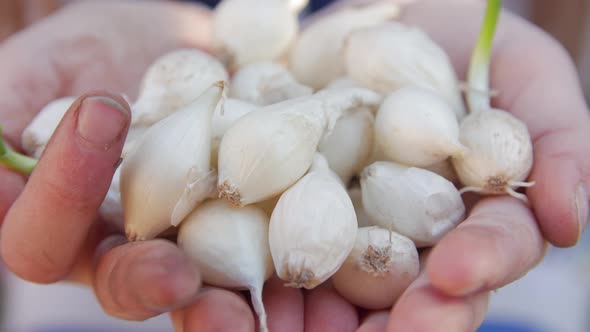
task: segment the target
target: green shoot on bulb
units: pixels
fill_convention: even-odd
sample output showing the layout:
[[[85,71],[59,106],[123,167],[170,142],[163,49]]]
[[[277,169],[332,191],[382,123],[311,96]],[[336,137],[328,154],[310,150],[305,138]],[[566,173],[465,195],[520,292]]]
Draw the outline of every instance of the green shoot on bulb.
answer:
[[[2,137],[2,128],[0,125],[0,163],[11,169],[26,175],[30,175],[36,165],[37,161],[36,159],[27,156],[16,152],[6,145]]]
[[[502,5],[502,0],[488,0],[484,19],[477,42],[472,54],[468,71],[468,88],[466,96],[468,107],[470,112],[475,112],[479,110],[488,109],[491,107],[490,96],[490,63],[491,51],[495,32],[498,18]]]

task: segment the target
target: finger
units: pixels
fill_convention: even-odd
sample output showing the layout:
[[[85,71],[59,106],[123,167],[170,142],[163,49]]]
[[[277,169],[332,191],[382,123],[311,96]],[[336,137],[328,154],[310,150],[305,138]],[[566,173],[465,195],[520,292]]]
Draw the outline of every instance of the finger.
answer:
[[[83,242],[110,185],[122,148],[129,125],[130,118],[129,107],[122,98],[105,94],[91,94],[80,98],[70,108],[50,141],[23,191],[8,213],[1,231],[1,245],[2,255],[10,269],[22,278],[35,282],[44,283],[52,282],[62,279],[68,272]]]
[[[486,315],[489,299],[489,293],[484,292],[464,297],[451,297],[440,292],[431,285],[423,273],[408,289],[396,304],[392,311],[386,330],[381,331],[395,332],[399,331],[410,332],[416,331],[443,332],[451,331],[456,332],[471,332],[476,330],[482,323]]]
[[[536,158],[531,177],[536,182],[535,186],[527,190],[527,194],[534,207],[542,231],[545,237],[556,246],[567,247],[575,245],[579,240],[587,225],[588,217],[588,188],[590,188],[590,148],[588,144],[590,140],[590,126],[581,125],[576,128],[549,131],[537,137],[535,145]]]
[[[305,321],[305,332],[328,332],[332,331],[337,332],[355,331],[359,326],[358,315],[355,307],[342,298],[329,284],[324,284],[310,291],[306,291],[304,303],[305,307],[304,315]]]
[[[536,181],[536,185],[528,189],[527,193],[533,206],[542,231],[546,238],[556,246],[565,247],[576,244],[585,227],[588,214],[588,187],[590,183],[590,118],[572,61],[560,45],[548,38],[531,33],[529,40],[536,42],[531,47],[543,50],[543,56],[526,62],[523,66],[519,66],[517,75],[523,80],[518,94],[508,92],[504,97],[497,100],[498,106],[511,112],[526,123],[534,143],[534,166],[530,176],[531,180]],[[517,79],[512,65],[527,55],[520,46],[512,42],[506,44],[504,51],[496,57],[494,74],[496,78],[492,83],[499,87],[509,85],[508,80]]]
[[[96,264],[97,257],[101,257],[105,252],[115,246],[108,247],[101,245],[107,237],[121,234],[120,230],[116,229],[106,222],[100,219],[93,223],[84,242],[78,253],[74,263],[67,276],[64,280],[71,282],[80,284],[92,288],[95,280]],[[125,243],[124,241],[119,244]]]
[[[2,182],[2,185],[0,185],[0,221],[3,222],[6,215],[10,207],[14,202],[24,187],[25,181],[22,176],[6,168],[0,167],[0,178]]]
[[[294,288],[284,286],[284,282],[277,277],[273,277],[265,283],[263,294],[263,300],[267,313],[268,320],[267,321],[269,331],[299,332],[304,331],[304,299],[301,290]]]
[[[475,206],[467,219],[454,230],[445,236],[432,250],[427,262],[427,273],[433,285],[447,294],[460,296],[476,292],[496,289],[514,281],[521,277],[541,261],[547,248],[531,211],[520,201],[511,197],[497,197],[483,200]]]
[[[590,118],[587,105],[581,90],[574,63],[563,47],[544,32],[517,16],[504,12],[501,16],[494,42],[491,64],[491,88],[499,91],[499,97],[492,99],[495,107],[509,111],[526,123],[534,143],[534,166],[529,178],[537,183],[527,192],[544,235],[552,244],[563,247],[572,246],[577,242],[586,225],[590,182]],[[408,7],[402,21],[420,26],[448,51],[460,77],[464,77],[483,17],[485,2],[447,1],[443,2],[430,0],[420,2]],[[531,49],[541,51],[530,54]]]
[[[359,327],[355,332],[379,332],[386,331],[387,326],[390,316],[390,312],[386,311],[379,311],[370,314],[365,318]]]
[[[184,309],[180,309],[170,313],[170,318],[172,322],[173,326],[174,332],[184,332],[184,328],[183,324],[184,322],[185,310]]]
[[[114,317],[129,320],[144,320],[178,308],[188,304],[196,298],[201,285],[200,275],[197,269],[180,249],[170,242],[162,240],[128,243],[122,235],[114,235],[104,240],[99,247],[94,286],[97,297],[106,313]]]
[[[182,332],[228,331],[237,332],[256,332],[254,315],[245,298],[231,291],[217,288],[205,288],[199,295],[194,303],[190,306],[183,310],[184,315],[182,318]]]

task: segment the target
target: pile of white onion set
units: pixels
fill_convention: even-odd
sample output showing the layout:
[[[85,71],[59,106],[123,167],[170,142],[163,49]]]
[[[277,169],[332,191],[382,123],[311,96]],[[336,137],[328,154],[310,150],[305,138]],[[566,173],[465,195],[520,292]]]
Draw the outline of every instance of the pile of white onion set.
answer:
[[[420,29],[395,21],[404,8],[388,2],[357,6],[319,18],[304,31],[299,31],[296,18],[303,5],[299,2],[283,0],[223,0],[216,10],[213,37],[216,53],[210,55],[195,49],[175,50],[157,59],[145,74],[138,99],[131,102],[134,121],[125,146],[122,161],[100,213],[118,224],[131,241],[149,240],[159,236],[177,234],[177,243],[199,266],[205,283],[225,288],[249,290],[263,330],[267,330],[262,291],[266,280],[275,274],[289,287],[312,289],[329,281],[346,300],[365,309],[390,308],[419,273],[419,250],[433,246],[466,218],[462,192],[473,191],[485,196],[506,194],[526,200],[518,188],[534,185],[526,181],[533,163],[531,142],[526,125],[505,111],[491,108],[488,83],[489,55],[500,2],[491,0],[469,72],[467,100],[464,104],[460,83],[445,51]],[[31,156],[39,157],[57,123],[74,98],[68,97],[49,104],[23,133],[23,146]]]

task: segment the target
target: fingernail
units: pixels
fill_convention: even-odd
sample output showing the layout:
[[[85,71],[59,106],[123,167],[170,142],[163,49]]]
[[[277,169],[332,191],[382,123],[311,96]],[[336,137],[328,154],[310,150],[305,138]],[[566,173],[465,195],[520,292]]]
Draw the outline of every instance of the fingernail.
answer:
[[[579,226],[579,232],[581,236],[585,229],[588,221],[589,198],[588,193],[583,183],[578,185],[576,193],[576,199],[575,203],[578,220]]]
[[[130,114],[128,110],[113,99],[101,96],[96,96],[87,98],[81,104],[78,116],[77,127],[77,132],[79,136],[94,147],[108,149],[115,143],[121,139],[130,119]]]
[[[144,265],[145,269],[141,272],[156,278],[162,278],[167,282],[158,284],[162,289],[158,290],[153,288],[138,294],[141,303],[151,310],[158,312],[168,312],[185,305],[198,296],[201,285],[200,276],[196,268],[187,262],[174,255],[171,255],[156,262],[151,260]]]

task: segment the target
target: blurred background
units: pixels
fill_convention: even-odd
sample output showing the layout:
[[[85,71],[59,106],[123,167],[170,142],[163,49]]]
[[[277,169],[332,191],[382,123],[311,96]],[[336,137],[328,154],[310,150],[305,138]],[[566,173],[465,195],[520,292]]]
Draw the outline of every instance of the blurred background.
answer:
[[[488,318],[478,332],[590,332],[590,233],[586,232],[577,247],[568,249],[551,248],[545,260],[535,269],[518,281],[492,294]],[[103,313],[91,290],[71,284],[37,285],[22,281],[3,270],[1,286],[0,332],[156,332],[173,331],[167,316],[158,317],[143,323],[130,323],[111,318]],[[560,41],[575,60],[586,96],[590,101],[590,0],[511,0],[504,2],[504,6],[541,27]],[[57,10],[68,1],[60,0],[0,0],[0,41]]]

